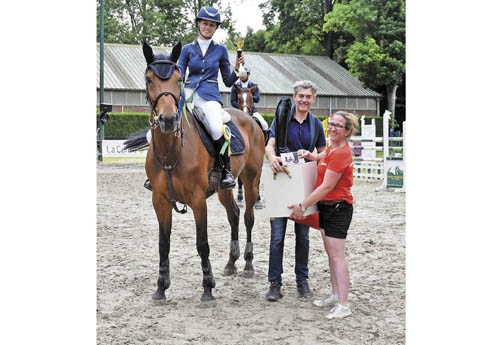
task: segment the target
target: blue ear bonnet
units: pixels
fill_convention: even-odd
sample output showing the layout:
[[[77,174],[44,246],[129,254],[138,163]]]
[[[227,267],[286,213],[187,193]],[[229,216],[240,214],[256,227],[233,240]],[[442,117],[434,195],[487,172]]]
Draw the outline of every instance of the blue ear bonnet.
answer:
[[[169,56],[164,54],[158,54],[154,56],[154,61],[148,65],[147,69],[151,69],[155,75],[161,79],[167,80],[171,77],[175,69],[179,69],[175,62],[171,61]]]

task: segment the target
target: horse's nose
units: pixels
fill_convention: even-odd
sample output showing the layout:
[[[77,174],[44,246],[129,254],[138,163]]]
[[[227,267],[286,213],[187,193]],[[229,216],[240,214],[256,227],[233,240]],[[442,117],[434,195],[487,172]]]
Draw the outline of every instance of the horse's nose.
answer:
[[[159,116],[160,123],[161,122],[163,122],[166,126],[167,124],[167,128],[171,128],[169,127],[174,123],[175,117],[176,116],[169,116],[163,113],[162,112]]]
[[[176,128],[176,116],[172,115],[170,115],[170,116],[163,113],[159,114],[159,119],[160,125],[167,130],[175,130]]]

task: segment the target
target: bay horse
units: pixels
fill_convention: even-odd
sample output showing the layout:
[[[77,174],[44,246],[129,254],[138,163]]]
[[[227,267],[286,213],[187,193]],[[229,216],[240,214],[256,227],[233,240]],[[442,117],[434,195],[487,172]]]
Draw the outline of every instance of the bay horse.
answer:
[[[253,99],[253,93],[254,93],[257,86],[255,85],[250,88],[240,87],[236,84],[235,83],[235,87],[237,91],[238,95],[238,97],[239,109],[251,116],[253,115],[253,108],[254,104]]]
[[[254,106],[253,95],[257,87],[257,85],[252,86],[251,88],[245,87],[241,87],[235,83],[235,87],[237,91],[237,95],[239,108],[241,110],[252,118]],[[237,203],[239,207],[243,207],[243,186],[242,182],[239,178],[238,180]],[[263,205],[261,199],[260,192],[258,188],[258,194],[257,199],[255,205],[254,205],[256,209],[262,209]],[[247,198],[244,199],[247,200]]]
[[[235,275],[237,271],[235,264],[240,254],[238,236],[240,211],[234,199],[232,188],[220,190],[209,173],[216,164],[216,158],[209,153],[202,140],[192,111],[185,104],[182,73],[176,63],[182,47],[180,41],[174,46],[170,55],[160,54],[155,55],[147,42],[143,40],[142,47],[147,66],[145,73],[146,89],[146,97],[151,107],[151,140],[146,158],[145,170],[152,187],[152,201],[159,225],[159,276],[157,282],[157,289],[152,299],[161,302],[166,300],[165,290],[171,285],[170,276],[169,257],[172,226],[172,209],[184,214],[187,210],[186,205],[192,209],[196,228],[196,247],[201,260],[203,293],[201,297],[202,303],[212,306],[216,304],[212,292],[215,282],[209,258],[209,252],[207,214],[207,198],[217,191],[219,200],[225,209],[231,230],[231,238],[228,261],[224,269],[224,275]],[[232,122],[240,132],[244,147],[243,153],[231,157],[232,174],[242,180],[247,196],[253,204],[257,198],[257,190],[262,168],[264,153],[264,136],[257,123],[239,109],[224,109],[230,114]],[[244,256],[245,261],[244,276],[249,278],[254,276],[252,233],[254,218],[253,207],[245,209],[244,220],[247,235]],[[176,203],[184,203],[184,208],[179,210]]]

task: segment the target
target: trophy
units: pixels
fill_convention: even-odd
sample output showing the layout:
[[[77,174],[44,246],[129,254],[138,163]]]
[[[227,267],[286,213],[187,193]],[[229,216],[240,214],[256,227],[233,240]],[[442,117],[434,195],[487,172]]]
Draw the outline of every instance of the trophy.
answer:
[[[244,40],[240,38],[238,38],[232,43],[238,48],[237,51],[237,58],[240,58],[242,54],[242,49],[244,45]],[[242,64],[237,72],[238,76],[246,75],[246,72]]]
[[[244,45],[244,40],[242,39],[237,39],[232,43],[238,48],[237,50],[237,54],[238,58],[241,57],[242,51],[242,49]]]

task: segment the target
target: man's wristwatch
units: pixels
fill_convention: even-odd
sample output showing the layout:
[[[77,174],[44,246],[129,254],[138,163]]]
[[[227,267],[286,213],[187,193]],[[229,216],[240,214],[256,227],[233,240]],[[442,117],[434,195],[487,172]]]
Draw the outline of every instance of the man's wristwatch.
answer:
[[[302,203],[299,203],[300,210],[303,212],[305,212],[307,208],[302,205]]]

